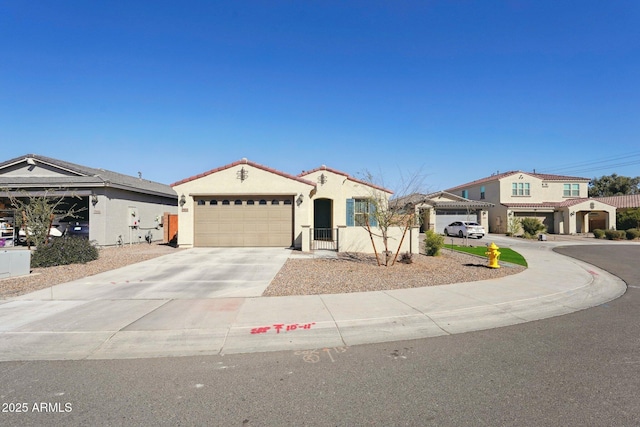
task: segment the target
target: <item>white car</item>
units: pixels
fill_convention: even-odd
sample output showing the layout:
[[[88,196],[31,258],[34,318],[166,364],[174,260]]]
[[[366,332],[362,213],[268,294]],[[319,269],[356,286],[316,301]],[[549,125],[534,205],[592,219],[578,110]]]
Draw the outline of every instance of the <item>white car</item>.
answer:
[[[459,237],[475,237],[479,239],[485,235],[485,231],[483,227],[476,222],[472,221],[455,221],[447,226],[444,230],[444,234],[448,236],[453,235]]]
[[[57,225],[52,225],[51,229],[50,227],[49,237],[61,237],[64,233],[60,230],[59,230]],[[20,229],[18,233],[18,242],[21,244],[26,244],[27,238],[27,234],[24,229]],[[29,234],[30,236],[31,234],[31,230],[28,230]]]

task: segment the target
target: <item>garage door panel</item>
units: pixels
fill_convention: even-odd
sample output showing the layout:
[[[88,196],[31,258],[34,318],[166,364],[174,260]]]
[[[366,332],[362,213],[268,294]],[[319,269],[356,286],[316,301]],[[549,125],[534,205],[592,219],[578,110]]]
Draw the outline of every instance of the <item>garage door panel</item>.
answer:
[[[194,246],[233,246],[276,246],[289,247],[293,240],[293,205],[283,203],[287,198],[290,202],[293,197],[273,196],[258,196],[253,198],[244,196],[225,196],[232,203],[228,205],[222,205],[222,198],[204,197],[205,203],[197,205],[194,214]],[[219,201],[217,205],[208,203],[212,198]],[[234,204],[235,200],[242,200],[242,204]],[[247,200],[253,200],[254,204],[247,204]],[[272,200],[277,200],[279,204],[272,204]],[[260,204],[260,200],[264,200],[266,204]]]

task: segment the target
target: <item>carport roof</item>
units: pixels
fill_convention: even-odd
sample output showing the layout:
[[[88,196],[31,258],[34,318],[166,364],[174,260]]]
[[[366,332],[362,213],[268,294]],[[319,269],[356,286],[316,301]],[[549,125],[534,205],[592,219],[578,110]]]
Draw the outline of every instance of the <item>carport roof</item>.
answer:
[[[0,187],[11,188],[22,188],[26,189],[41,188],[70,187],[90,188],[95,187],[113,187],[141,193],[177,198],[175,191],[168,185],[103,169],[92,168],[61,160],[35,154],[28,154],[0,163]],[[50,166],[68,172],[69,176],[2,176],[2,170],[21,163],[30,161]]]
[[[311,186],[316,187],[316,184],[308,180],[292,175],[280,171],[248,160],[244,158],[240,160],[199,174],[198,174],[173,183],[170,185],[173,187],[192,181],[196,180],[221,171],[240,165],[248,165],[283,177],[289,179],[304,183]]]

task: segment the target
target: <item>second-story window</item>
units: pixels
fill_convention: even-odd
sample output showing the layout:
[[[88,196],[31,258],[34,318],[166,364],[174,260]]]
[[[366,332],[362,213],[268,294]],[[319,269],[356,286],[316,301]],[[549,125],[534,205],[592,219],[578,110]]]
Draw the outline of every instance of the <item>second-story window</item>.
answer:
[[[480,191],[480,199],[485,199],[485,186],[481,186]]]
[[[512,183],[512,196],[530,196],[530,184],[528,183]]]
[[[580,196],[579,185],[580,184],[564,184],[563,187],[563,197],[578,197]]]

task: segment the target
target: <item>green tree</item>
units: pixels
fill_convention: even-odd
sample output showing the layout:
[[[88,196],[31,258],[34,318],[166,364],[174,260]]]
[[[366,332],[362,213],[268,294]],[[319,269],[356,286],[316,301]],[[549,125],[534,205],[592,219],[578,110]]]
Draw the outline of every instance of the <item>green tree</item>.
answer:
[[[618,230],[626,230],[634,228],[640,229],[640,208],[634,208],[618,211],[616,214],[616,225]]]
[[[589,184],[589,188],[588,193],[589,197],[606,197],[624,195],[640,194],[640,177],[635,177],[619,176],[615,174],[599,177],[601,178],[593,178]]]

